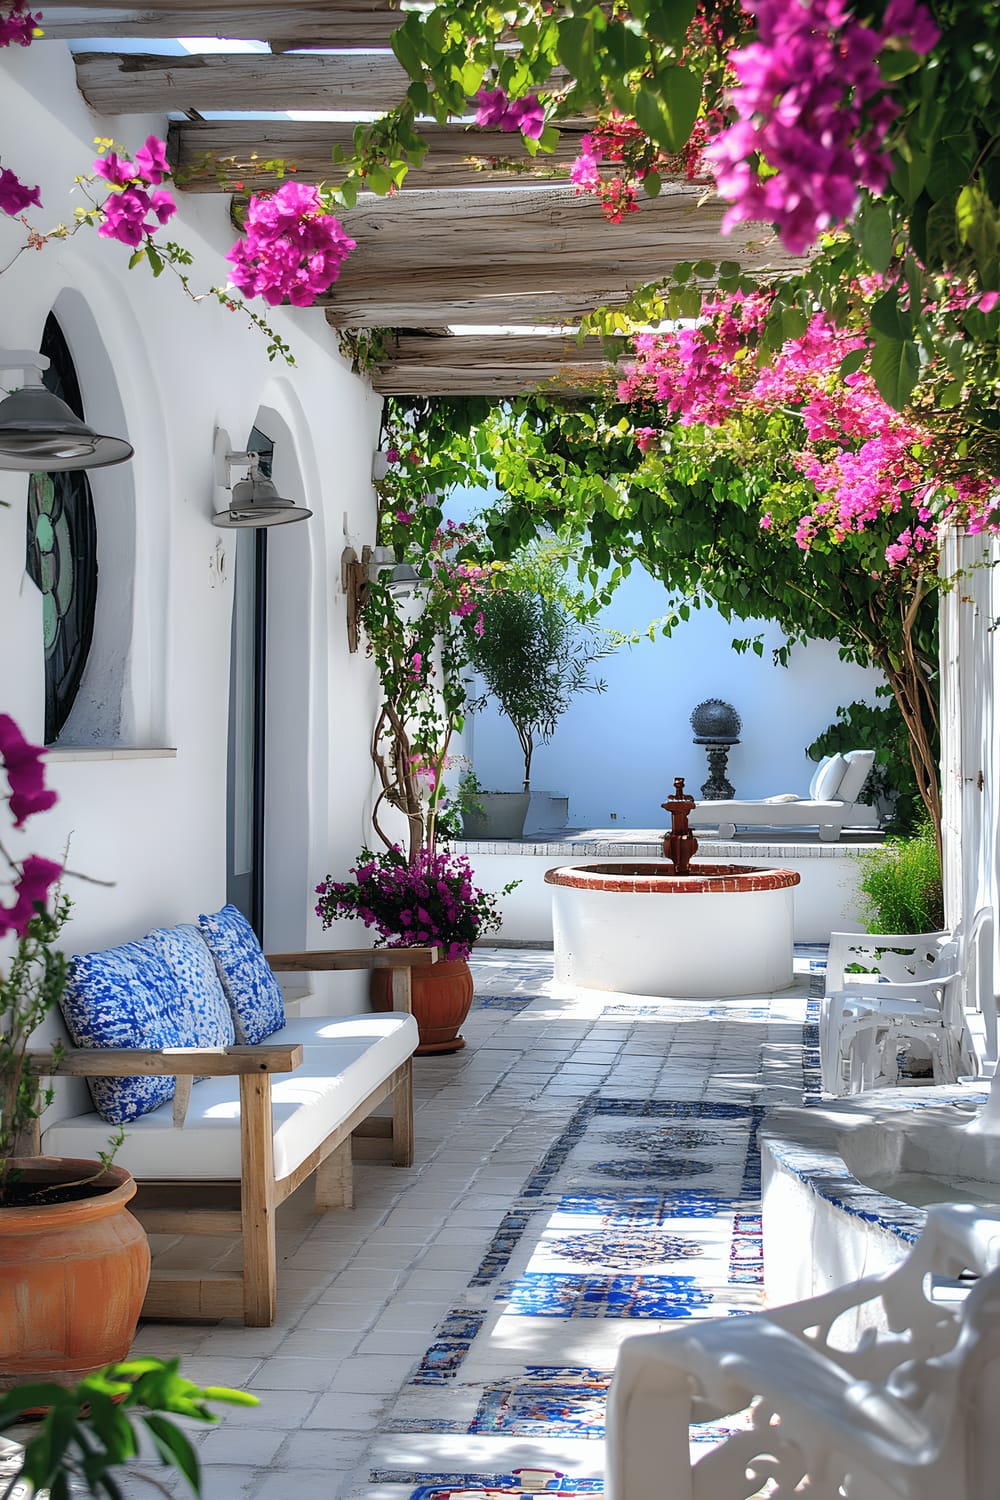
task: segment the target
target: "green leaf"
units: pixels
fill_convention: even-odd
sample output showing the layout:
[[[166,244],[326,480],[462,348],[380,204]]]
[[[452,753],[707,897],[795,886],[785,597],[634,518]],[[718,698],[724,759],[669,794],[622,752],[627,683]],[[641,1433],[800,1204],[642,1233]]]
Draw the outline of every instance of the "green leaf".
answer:
[[[854,373],[862,367],[867,357],[867,348],[860,348],[852,351],[840,362],[839,371],[841,378]]]
[[[659,71],[654,81],[641,86],[636,97],[636,119],[647,135],[667,152],[675,153],[681,150],[689,138],[701,99],[702,81],[698,75],[681,66],[667,66]]]
[[[930,157],[928,153],[911,147],[905,157],[901,151],[896,157],[897,164],[891,179],[892,184],[907,206],[912,206],[922,190],[927,179],[930,165]]]
[[[782,311],[780,319],[782,342],[787,342],[802,337],[808,326],[808,319],[806,315],[801,309],[794,307],[788,307]]]
[[[643,179],[643,187],[647,196],[655,198],[660,194],[662,184],[660,176],[657,172],[649,171]]]
[[[646,15],[643,29],[645,33],[660,41],[671,43],[682,42],[696,11],[697,0],[667,0],[667,3],[652,6]]]
[[[915,386],[919,375],[919,354],[914,340],[891,337],[875,330],[872,356],[872,373],[880,394],[896,411],[904,409]]]
[[[149,243],[146,248],[146,255],[154,277],[158,277],[164,271],[164,263],[162,258],[153,244]]]
[[[710,279],[714,276],[716,269],[715,262],[703,259],[694,264],[693,270],[693,274],[700,279]]]
[[[589,18],[569,16],[562,19],[558,27],[557,54],[559,60],[586,90],[592,86],[595,73],[595,44],[593,23]]]
[[[416,12],[410,12],[400,27],[391,34],[390,43],[392,50],[398,61],[410,78],[416,81],[423,78],[424,68],[421,47],[421,39],[419,19]]]
[[[890,289],[872,304],[869,314],[872,327],[886,337],[902,341],[910,339],[913,331],[912,317],[901,312],[898,305],[899,299],[898,289]]]
[[[892,82],[913,72],[921,65],[922,59],[907,47],[900,45],[884,48],[877,60],[879,70],[884,81]]]
[[[1000,214],[987,195],[976,183],[965,185],[959,194],[956,207],[956,221],[960,239],[971,249],[981,276],[990,279],[1000,247]]]
[[[154,1413],[144,1415],[143,1420],[164,1463],[178,1469],[185,1477],[196,1495],[200,1495],[200,1477],[199,1462],[195,1450],[182,1430],[166,1418]]]
[[[892,225],[888,208],[883,200],[870,200],[864,204],[857,219],[858,239],[862,253],[870,266],[882,275],[888,270],[892,259],[893,241]]]

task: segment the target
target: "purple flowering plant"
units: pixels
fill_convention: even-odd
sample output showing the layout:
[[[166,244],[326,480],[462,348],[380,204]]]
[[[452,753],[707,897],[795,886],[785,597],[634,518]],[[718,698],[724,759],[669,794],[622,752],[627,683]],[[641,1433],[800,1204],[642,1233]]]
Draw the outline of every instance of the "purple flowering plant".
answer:
[[[431,945],[439,947],[443,960],[467,959],[474,942],[485,933],[498,930],[502,921],[495,896],[474,885],[472,868],[464,856],[421,848],[408,861],[398,845],[377,854],[365,847],[350,872],[356,879],[338,882],[329,876],[318,886],[316,911],[326,929],[338,917],[358,918],[378,932],[377,946],[394,947]],[[513,882],[502,889],[505,895],[519,882]]]
[[[28,1051],[30,1037],[45,1016],[58,1002],[66,982],[67,961],[55,945],[69,912],[69,901],[57,888],[63,866],[39,854],[16,855],[0,841],[0,936],[11,934],[15,940],[13,951],[0,975],[0,1206],[6,1199],[13,1180],[9,1160],[16,1152],[18,1140],[42,1111],[51,1095],[41,1088]],[[8,787],[0,796],[7,804],[13,831],[19,833],[29,818],[52,807],[57,794],[45,786],[42,748],[29,744],[11,716],[0,713],[0,762]]]

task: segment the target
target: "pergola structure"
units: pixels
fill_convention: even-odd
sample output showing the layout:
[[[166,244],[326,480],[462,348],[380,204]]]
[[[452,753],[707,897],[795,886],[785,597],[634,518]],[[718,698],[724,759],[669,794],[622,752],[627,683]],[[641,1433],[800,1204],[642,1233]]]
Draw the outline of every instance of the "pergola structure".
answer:
[[[425,126],[430,148],[421,169],[412,169],[401,192],[389,199],[366,194],[340,217],[357,246],[322,306],[334,329],[390,329],[372,376],[377,391],[398,394],[509,394],[543,385],[570,390],[606,366],[600,340],[580,345],[566,333],[594,306],[622,304],[636,287],[666,276],[677,262],[733,260],[749,271],[792,267],[768,225],[744,225],[728,238],[719,234],[723,207],[703,185],[674,180],[617,225],[605,221],[599,201],[579,192],[565,179],[587,121],[568,125],[555,152],[528,158],[518,137],[461,123]],[[277,179],[262,163],[281,159],[308,183],[335,179],[331,149],[351,143],[355,124],[399,103],[408,81],[388,45],[401,13],[383,0],[315,0],[310,4],[267,5],[251,0],[206,7],[187,0],[140,4],[116,0],[96,5],[61,0],[44,8],[46,37],[148,39],[150,52],[81,52],[76,59],[78,85],[87,102],[104,116],[161,111],[186,117],[170,125],[169,146],[185,192],[221,194],[269,188]],[[264,40],[270,52],[180,56],[155,51],[156,40],[180,36]],[[305,121],[285,118],[287,110],[335,113],[345,118]],[[512,332],[454,334],[455,325]],[[521,169],[514,175],[497,164],[514,160]],[[240,111],[241,119],[211,117]]]

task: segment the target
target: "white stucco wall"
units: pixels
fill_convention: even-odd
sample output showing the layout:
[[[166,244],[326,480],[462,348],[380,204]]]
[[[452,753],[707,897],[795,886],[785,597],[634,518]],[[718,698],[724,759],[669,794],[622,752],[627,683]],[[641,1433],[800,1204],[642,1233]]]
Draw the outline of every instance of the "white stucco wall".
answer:
[[[313,508],[312,521],[270,530],[269,757],[265,942],[276,949],[326,941],[312,912],[312,888],[329,870],[343,873],[364,840],[373,787],[366,743],[377,702],[372,667],[362,653],[349,657],[339,572],[342,547],[373,542],[375,506],[369,475],[381,403],[341,357],[321,310],[273,309],[270,322],[293,347],[296,366],[268,362],[264,337],[213,301],[192,302],[168,270],[156,281],[144,265],[128,273],[129,249],[88,230],[21,255],[0,278],[0,348],[37,348],[46,316],[55,306],[77,366],[88,417],[100,430],[126,436],[136,449],[132,463],[91,473],[100,538],[101,597],[94,671],[116,662],[120,693],[104,743],[82,715],[76,746],[51,755],[51,779],[61,797],[54,812],[30,824],[17,850],[56,854],[71,835],[71,867],[111,885],[69,881],[74,911],[65,946],[71,951],[110,944],[219,906],[225,898],[227,723],[235,534],[212,528],[210,515],[228,502],[214,481],[213,444],[217,427],[242,449],[255,422],[276,441],[275,478],[279,491]],[[81,100],[67,48],[56,42],[12,49],[0,59],[0,135],[4,164],[41,189],[44,208],[28,215],[40,228],[73,218],[73,176],[90,171],[94,136],[111,136],[133,151],[149,133],[166,134],[164,117],[97,118]],[[40,596],[24,572],[27,475],[0,473],[0,622],[4,643],[0,704],[37,743],[44,733]],[[197,289],[225,281],[225,252],[233,241],[226,197],[178,195],[181,211],[165,232],[195,253],[191,284]],[[6,265],[25,238],[22,225],[0,215],[0,265]],[[345,1005],[358,1003],[363,982],[351,976],[336,981]],[[355,924],[344,924],[335,941],[361,946],[367,938]]]

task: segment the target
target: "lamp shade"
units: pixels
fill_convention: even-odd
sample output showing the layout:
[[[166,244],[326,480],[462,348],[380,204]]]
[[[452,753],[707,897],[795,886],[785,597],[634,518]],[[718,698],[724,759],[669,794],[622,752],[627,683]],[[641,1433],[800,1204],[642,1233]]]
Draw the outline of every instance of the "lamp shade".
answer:
[[[123,439],[100,435],[74,413],[66,403],[39,384],[27,384],[0,401],[0,469],[50,472],[108,466],[128,460],[135,450]]]
[[[312,510],[297,505],[292,500],[280,497],[273,483],[259,473],[234,484],[229,509],[213,515],[213,525],[223,529],[245,529],[284,524],[310,518]]]

